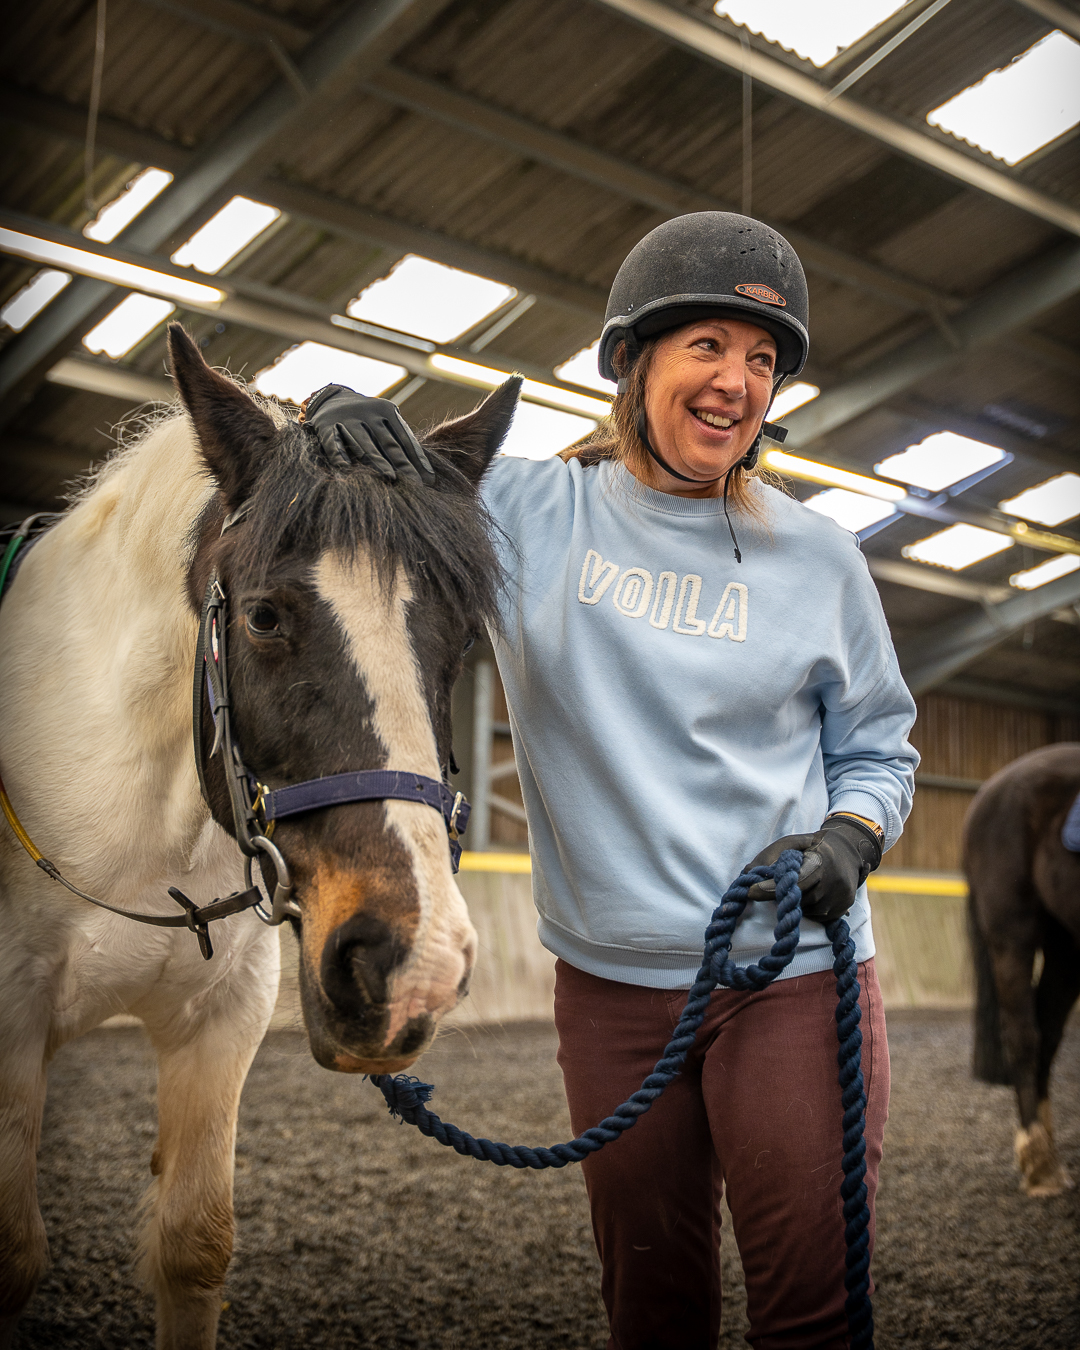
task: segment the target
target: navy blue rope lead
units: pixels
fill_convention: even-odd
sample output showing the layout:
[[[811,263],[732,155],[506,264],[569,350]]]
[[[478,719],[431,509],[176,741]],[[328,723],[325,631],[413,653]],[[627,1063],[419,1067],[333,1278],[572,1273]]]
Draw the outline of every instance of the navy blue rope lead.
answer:
[[[706,929],[703,961],[671,1039],[659,1061],[638,1090],[609,1117],[568,1143],[536,1148],[477,1139],[426,1109],[435,1087],[408,1076],[372,1075],[371,1081],[381,1090],[392,1114],[460,1154],[504,1166],[535,1169],[558,1168],[584,1160],[631,1128],[680,1072],[706,1014],[712,992],[719,984],[740,991],[765,989],[791,961],[798,945],[802,912],[797,878],[803,860],[800,852],[787,849],[773,867],[758,867],[742,873],[727,890]],[[843,1112],[842,1196],[846,1248],[846,1306],[851,1350],[873,1350],[873,1320],[869,1289],[869,1210],[867,1199],[864,1128],[866,1099],[861,1067],[860,994],[854,945],[846,921],[842,917],[825,928],[833,948],[838,1004],[836,1013],[839,1074]],[[729,958],[733,935],[747,904],[749,889],[756,881],[772,876],[776,882],[777,912],[773,947],[759,963],[740,968]]]

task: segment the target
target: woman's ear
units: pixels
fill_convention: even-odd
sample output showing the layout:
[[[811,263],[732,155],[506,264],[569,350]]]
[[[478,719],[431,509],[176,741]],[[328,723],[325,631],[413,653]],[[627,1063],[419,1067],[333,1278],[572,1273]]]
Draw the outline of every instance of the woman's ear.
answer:
[[[249,496],[277,432],[275,424],[238,385],[214,371],[207,365],[198,347],[178,322],[168,328],[168,348],[173,378],[195,429],[204,461],[217,482],[230,509],[235,509]]]
[[[514,375],[493,391],[471,412],[462,417],[444,422],[424,438],[425,447],[436,450],[446,455],[474,485],[478,485],[491,461],[498,452],[508,431],[516,410],[522,377]]]

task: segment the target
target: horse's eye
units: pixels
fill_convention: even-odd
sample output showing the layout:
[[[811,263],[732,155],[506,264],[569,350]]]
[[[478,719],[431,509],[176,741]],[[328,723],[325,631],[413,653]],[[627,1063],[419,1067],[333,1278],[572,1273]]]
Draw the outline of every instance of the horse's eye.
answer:
[[[468,653],[474,646],[476,640],[475,636],[470,636],[466,641],[463,648],[463,655]]]
[[[272,605],[266,602],[258,602],[251,607],[246,616],[246,622],[249,632],[256,637],[280,636],[279,621],[277,611]]]

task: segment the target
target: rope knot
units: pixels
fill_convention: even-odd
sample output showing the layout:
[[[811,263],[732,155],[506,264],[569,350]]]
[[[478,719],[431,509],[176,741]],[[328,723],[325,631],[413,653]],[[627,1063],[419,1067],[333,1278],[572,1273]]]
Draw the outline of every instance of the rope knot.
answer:
[[[414,1112],[430,1100],[435,1090],[434,1086],[409,1075],[369,1075],[370,1079],[383,1094],[391,1117],[404,1121],[407,1113]]]

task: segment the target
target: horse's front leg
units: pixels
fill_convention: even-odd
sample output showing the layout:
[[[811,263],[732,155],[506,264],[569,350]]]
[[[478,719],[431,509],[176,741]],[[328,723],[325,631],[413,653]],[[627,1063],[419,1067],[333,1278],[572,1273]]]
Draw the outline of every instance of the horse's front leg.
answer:
[[[43,1020],[37,1034],[5,1035],[0,1052],[0,1349],[11,1344],[17,1322],[48,1263],[48,1243],[37,1200],[37,1156],[46,1091]],[[28,999],[19,1011],[31,1016],[33,999]]]
[[[277,933],[264,929],[259,942],[266,950],[257,975],[230,977],[224,997],[215,991],[212,1012],[202,1011],[194,1027],[182,1016],[146,1017],[159,1058],[158,1137],[150,1166],[156,1180],[149,1196],[150,1216],[144,1235],[143,1275],[155,1294],[157,1313],[157,1350],[213,1350],[222,1302],[222,1289],[232,1252],[234,1151],[239,1100],[243,1084],[270,1017],[277,988]]]
[[[1054,1141],[1049,1089],[1051,1069],[1069,1015],[1080,993],[1080,948],[1065,928],[1050,919],[1044,949],[1044,963],[1036,993],[1036,1009],[1040,1039],[1037,1072],[1038,1119],[1047,1132],[1053,1156],[1052,1164],[1046,1171],[1037,1194],[1052,1195],[1071,1187],[1073,1183],[1067,1169],[1058,1160]]]

